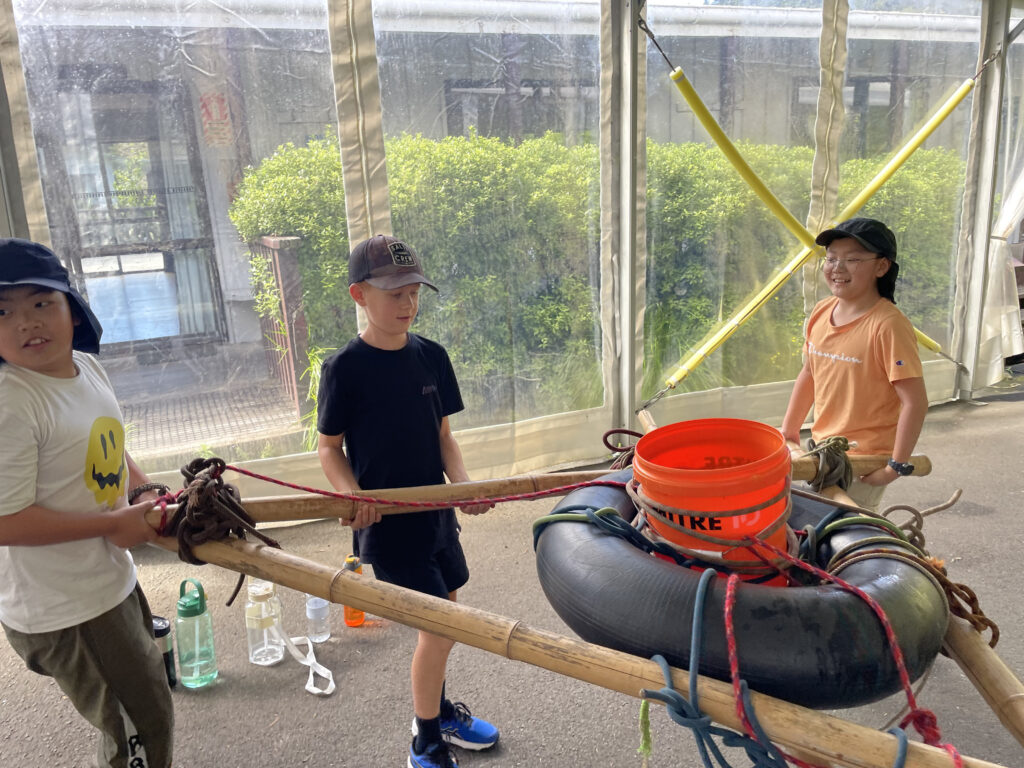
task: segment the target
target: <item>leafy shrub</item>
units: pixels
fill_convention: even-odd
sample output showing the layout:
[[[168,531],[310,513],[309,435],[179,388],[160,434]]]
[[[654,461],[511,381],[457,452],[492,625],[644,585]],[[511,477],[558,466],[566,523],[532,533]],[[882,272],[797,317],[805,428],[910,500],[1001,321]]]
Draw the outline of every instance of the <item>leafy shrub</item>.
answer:
[[[428,296],[421,311],[419,331],[446,345],[459,374],[470,423],[491,423],[528,418],[557,410],[591,407],[603,402],[595,342],[600,337],[596,288],[590,289],[590,276],[598,274],[597,195],[597,151],[593,144],[567,148],[559,135],[550,134],[513,145],[478,135],[433,140],[406,134],[387,143],[393,230],[416,248],[442,295],[435,303]]]
[[[459,426],[520,420],[547,413],[591,407],[602,403],[597,148],[591,144],[568,147],[557,133],[513,144],[473,134],[436,140],[406,134],[386,141],[393,231],[416,249],[441,296],[424,291],[416,331],[445,344],[456,368],[467,406]],[[700,143],[666,144],[648,142],[648,250],[643,391],[646,397],[662,387],[665,375],[800,249],[798,241],[777,221],[716,148]],[[347,292],[347,240],[338,142],[329,138],[298,147],[287,144],[246,174],[231,209],[231,218],[246,241],[268,234],[301,236],[299,259],[311,351],[310,366],[355,335],[355,311]],[[888,222],[900,240],[901,281],[896,292],[901,307],[926,333],[946,332],[954,219],[963,173],[962,161],[952,150],[919,150],[861,212]],[[790,379],[799,371],[803,315],[801,281],[791,279],[765,307],[680,386],[688,390]],[[812,151],[803,147],[743,144],[738,148],[768,187],[801,222],[806,218]],[[844,163],[840,199],[851,199],[886,161],[877,158]],[[268,315],[276,305],[266,266],[253,259],[258,311]]]
[[[964,164],[958,152],[945,149],[917,150],[898,172],[875,193],[859,214],[884,221],[893,231],[899,244],[897,259],[900,269],[895,296],[899,307],[921,330],[941,343],[948,338],[954,281],[953,276],[959,203],[964,181]],[[844,199],[853,198],[879,170],[880,164],[877,160],[851,160],[844,164],[840,194]]]
[[[309,328],[309,346],[337,346],[353,336],[356,330],[355,314],[347,290],[347,261],[348,247],[341,165],[336,139],[314,139],[302,147],[285,144],[254,168],[247,168],[228,213],[244,241],[253,242],[265,235],[296,236],[302,238],[298,256],[305,312]],[[276,292],[268,268],[256,261],[251,264],[257,310],[264,316],[272,316],[267,310],[277,306]]]

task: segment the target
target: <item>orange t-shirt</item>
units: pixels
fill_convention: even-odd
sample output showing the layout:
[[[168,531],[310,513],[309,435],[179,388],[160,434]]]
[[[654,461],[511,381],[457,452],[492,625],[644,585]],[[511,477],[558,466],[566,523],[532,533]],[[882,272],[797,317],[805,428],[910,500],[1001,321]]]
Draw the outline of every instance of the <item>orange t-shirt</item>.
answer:
[[[850,323],[837,327],[831,323],[832,313],[838,302],[837,297],[829,297],[817,303],[808,320],[804,350],[814,384],[814,421],[811,433],[816,443],[832,435],[841,435],[858,444],[850,453],[873,454],[889,454],[893,447],[901,403],[891,382],[923,376],[913,325],[889,300],[881,299],[866,313]]]

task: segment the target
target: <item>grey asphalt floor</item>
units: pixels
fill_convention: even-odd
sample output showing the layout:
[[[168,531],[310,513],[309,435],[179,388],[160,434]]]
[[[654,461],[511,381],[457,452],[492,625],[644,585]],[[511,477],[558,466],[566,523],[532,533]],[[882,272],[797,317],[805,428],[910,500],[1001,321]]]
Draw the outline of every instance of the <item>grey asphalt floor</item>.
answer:
[[[372,768],[405,765],[411,713],[407,674],[416,632],[392,621],[374,618],[358,629],[344,627],[340,606],[332,610],[332,638],[317,647],[318,660],[333,670],[338,688],[330,698],[305,693],[305,668],[288,658],[272,668],[256,667],[247,662],[242,599],[225,608],[236,575],[217,566],[189,566],[163,550],[144,546],[134,551],[142,583],[156,612],[172,617],[181,579],[200,578],[210,598],[221,677],[213,687],[197,691],[175,689],[177,767],[214,766],[272,768],[287,766]],[[941,503],[960,487],[964,495],[954,507],[926,519],[927,549],[945,559],[952,579],[975,588],[984,610],[1003,630],[997,653],[1019,677],[1024,676],[1024,613],[1020,567],[1024,538],[1024,472],[1024,392],[1018,387],[975,404],[953,403],[932,408],[917,450],[930,456],[935,470],[929,477],[901,479],[890,488],[884,504],[908,503],[922,509]],[[500,745],[485,753],[458,752],[461,765],[483,768],[626,766],[639,768],[638,700],[469,647],[456,646],[448,669],[449,694],[502,728]],[[459,598],[468,605],[521,620],[524,624],[572,636],[545,599],[537,580],[531,543],[530,523],[552,509],[552,500],[503,504],[481,517],[463,518],[463,541],[473,576]],[[27,671],[4,640],[0,644],[0,767],[89,766],[95,737],[51,682]],[[954,662],[939,656],[918,695],[920,706],[934,710],[944,737],[966,755],[1010,768],[1024,767],[1024,750],[1000,723]],[[271,532],[288,552],[339,568],[350,547],[350,534],[333,522],[317,522],[276,528]],[[650,710],[654,741],[650,767],[698,768],[701,764],[692,736],[655,705]],[[834,714],[880,729],[902,710],[902,700],[892,697],[876,704]],[[284,625],[291,635],[305,632],[301,594],[283,589]],[[733,766],[750,765],[742,753],[725,751]]]

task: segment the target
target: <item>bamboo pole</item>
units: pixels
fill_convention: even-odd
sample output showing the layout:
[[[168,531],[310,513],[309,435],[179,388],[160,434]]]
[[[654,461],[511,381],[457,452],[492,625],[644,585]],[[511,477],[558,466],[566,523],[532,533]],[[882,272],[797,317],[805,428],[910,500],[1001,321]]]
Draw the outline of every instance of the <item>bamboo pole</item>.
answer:
[[[951,615],[943,641],[943,646],[947,653],[958,665],[1013,737],[1024,747],[1024,686],[1021,682],[979,633],[968,622]],[[847,493],[836,486],[822,489],[821,494],[839,503],[857,505]]]
[[[383,515],[444,508],[453,502],[531,493],[542,494],[547,491],[599,479],[608,474],[608,470],[581,470],[566,472],[522,475],[489,480],[365,491],[349,494],[390,501],[421,502],[439,502],[436,507],[392,505],[379,505]],[[275,522],[329,518],[350,519],[354,516],[356,501],[312,493],[305,494],[258,497],[243,500],[244,507],[256,522]],[[147,519],[154,528],[158,527],[161,514],[160,509],[147,513]],[[173,512],[177,505],[169,505],[169,511]]]
[[[608,474],[609,470],[587,471],[516,476],[502,479],[369,491],[353,494],[392,501],[421,502],[439,502],[437,507],[394,505],[378,505],[382,514],[397,514],[442,508],[456,502],[528,493],[544,495],[564,495],[563,487],[599,479]],[[350,519],[354,516],[356,501],[315,494],[284,495],[243,499],[245,511],[258,523],[282,522],[333,518]],[[855,475],[863,475],[883,466],[889,457],[849,455]],[[812,456],[793,459],[792,476],[798,480],[812,480],[817,470],[817,458]],[[931,463],[927,456],[919,455],[911,457],[915,475],[927,475],[931,470]],[[159,508],[147,512],[147,520],[152,527],[158,528],[163,513]],[[178,506],[170,505],[167,511],[172,515]]]
[[[950,620],[944,640],[944,649],[971,681],[1004,726],[1020,744],[1024,746],[1024,686],[983,638],[968,622],[953,616]]]
[[[659,669],[654,662],[528,626],[517,620],[408,590],[351,572],[323,565],[256,543],[235,540],[198,544],[193,551],[201,560],[356,608],[511,659],[519,661],[637,698],[642,688],[657,689],[665,685]],[[754,692],[751,697],[760,722],[771,741],[812,757],[817,763],[853,768],[888,768],[894,764],[898,743],[896,737]],[[716,721],[742,733],[731,685],[701,676],[698,687],[702,711]],[[904,768],[949,768],[951,758],[944,750],[910,741]],[[672,682],[677,691],[687,696],[689,675],[681,669],[672,669]],[[964,768],[1003,768],[997,764],[964,756]],[[159,545],[175,551],[176,541],[161,538]]]

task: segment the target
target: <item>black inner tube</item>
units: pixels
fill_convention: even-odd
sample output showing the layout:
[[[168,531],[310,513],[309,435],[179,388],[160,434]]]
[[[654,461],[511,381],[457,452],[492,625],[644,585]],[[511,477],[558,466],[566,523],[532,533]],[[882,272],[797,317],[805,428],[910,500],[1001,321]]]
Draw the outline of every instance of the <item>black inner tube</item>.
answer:
[[[782,587],[742,584],[737,591],[734,619],[740,674],[754,690],[812,708],[853,707],[877,701],[900,690],[899,673],[881,623],[866,601],[837,585]],[[588,523],[557,521],[539,534],[536,550],[538,576],[548,600],[565,623],[584,640],[646,658],[661,653],[673,666],[689,668],[691,630],[699,573],[648,555],[618,537],[600,531]],[[940,650],[949,615],[945,594],[931,575],[907,562],[879,555],[844,567],[838,575],[878,601],[895,631],[911,681],[923,675]],[[704,609],[700,673],[721,680],[730,679],[724,620],[725,579],[715,579],[709,586]],[[614,508],[627,520],[636,512],[627,494],[616,487],[590,486],[569,493],[552,513],[581,505]],[[877,527],[850,526],[819,545],[815,565],[826,564],[835,550],[879,534]],[[796,495],[790,525],[797,529],[818,522],[835,507]],[[605,479],[629,480],[629,469],[608,475]],[[883,544],[871,543],[871,549],[889,549]]]

